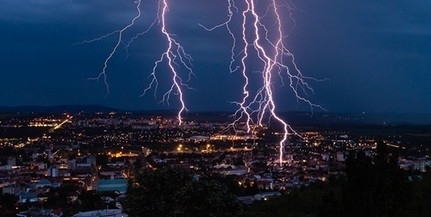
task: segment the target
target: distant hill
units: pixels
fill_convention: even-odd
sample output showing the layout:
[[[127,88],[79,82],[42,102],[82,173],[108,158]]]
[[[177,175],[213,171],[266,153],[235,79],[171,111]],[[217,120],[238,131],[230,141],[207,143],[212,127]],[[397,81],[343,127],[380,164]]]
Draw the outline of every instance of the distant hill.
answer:
[[[368,124],[388,126],[413,125],[431,125],[431,114],[384,114],[360,113],[346,113],[324,112],[311,113],[309,112],[285,112],[280,115],[287,121],[292,124],[307,125],[335,125],[333,124],[342,125],[368,125]]]
[[[412,125],[431,125],[431,114],[388,114],[350,113],[322,112],[318,112],[314,113],[302,111],[290,111],[288,112],[282,112],[278,114],[290,124],[297,127],[306,126],[320,126],[322,127],[330,125],[348,126],[355,125],[365,125],[369,124],[387,126]],[[134,114],[172,116],[176,116],[178,111],[174,110],[140,110],[132,110],[120,109],[112,107],[99,105],[61,105],[49,106],[27,105],[25,106],[0,106],[0,113],[7,113],[11,114],[18,113],[26,113],[57,114],[66,112],[69,113],[76,113],[80,112],[91,113],[101,112],[105,113],[110,112],[133,112]],[[230,115],[234,112],[221,111],[219,112],[189,112],[184,114],[184,119],[191,119],[199,121],[230,121],[234,119]]]
[[[97,105],[65,105],[47,106],[28,105],[24,106],[0,106],[0,113],[62,113],[67,112],[71,113],[86,112],[90,113],[99,112],[122,112],[126,110],[124,110],[119,109],[105,106]]]

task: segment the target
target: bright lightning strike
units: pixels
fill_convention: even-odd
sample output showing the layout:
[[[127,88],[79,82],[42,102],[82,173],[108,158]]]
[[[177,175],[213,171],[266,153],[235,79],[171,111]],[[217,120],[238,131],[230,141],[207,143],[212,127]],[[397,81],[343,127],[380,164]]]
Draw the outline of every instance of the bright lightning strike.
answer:
[[[283,126],[283,135],[279,143],[279,162],[282,166],[284,148],[290,133],[297,134],[288,123],[279,116],[277,112],[277,106],[274,96],[274,85],[278,78],[284,86],[284,80],[288,80],[288,85],[298,100],[306,103],[312,108],[316,107],[323,109],[322,107],[313,103],[307,99],[307,93],[313,93],[313,89],[308,85],[307,80],[317,80],[303,75],[296,64],[294,56],[287,48],[284,41],[287,36],[283,28],[285,25],[281,16],[281,9],[287,10],[290,20],[294,23],[289,4],[280,0],[264,1],[266,11],[262,11],[262,1],[259,2],[259,9],[257,0],[227,0],[228,6],[228,17],[226,21],[211,28],[200,25],[209,32],[219,28],[225,27],[232,39],[230,70],[231,73],[240,70],[244,81],[242,88],[242,99],[234,103],[239,107],[235,113],[236,120],[230,125],[233,127],[244,120],[246,128],[249,133],[253,131],[256,126],[262,126],[264,121],[268,116]],[[260,75],[258,89],[253,92],[251,87],[252,77],[252,68],[249,63],[255,60],[258,62]],[[234,31],[232,27],[236,21],[241,28],[241,32]]]
[[[169,10],[167,0],[161,0],[160,4],[161,12],[159,9],[158,17],[160,17],[161,23],[161,31],[165,37],[168,45],[167,49],[162,54],[159,60],[156,61],[151,74],[152,80],[149,86],[144,90],[143,94],[154,87],[156,90],[158,85],[158,80],[156,74],[157,69],[160,63],[161,63],[166,59],[167,63],[172,74],[172,84],[170,88],[163,96],[162,102],[163,101],[169,102],[169,99],[172,93],[177,94],[181,105],[180,109],[177,115],[178,120],[180,125],[182,124],[182,115],[187,109],[185,104],[183,92],[182,87],[190,88],[181,78],[177,69],[180,65],[188,71],[190,79],[193,72],[190,66],[191,64],[191,56],[187,54],[181,44],[174,39],[172,34],[168,32],[167,27],[167,23],[166,19],[168,10]]]
[[[159,59],[155,61],[150,76],[151,81],[147,87],[143,91],[142,96],[146,94],[150,90],[154,89],[154,96],[157,97],[157,91],[159,87],[158,74],[159,66],[166,63],[172,78],[170,87],[163,94],[161,102],[169,103],[171,95],[173,94],[177,96],[180,104],[180,108],[177,115],[179,125],[182,124],[182,114],[187,111],[186,104],[184,99],[183,88],[191,89],[186,83],[194,74],[191,67],[192,58],[185,50],[181,44],[175,39],[173,34],[169,32],[167,25],[168,21],[167,20],[169,9],[168,0],[159,0],[158,5],[156,18],[154,20],[146,30],[135,35],[134,37],[130,38],[128,42],[124,42],[124,33],[132,28],[141,16],[141,0],[137,0],[134,2],[136,5],[136,14],[127,25],[120,29],[111,32],[107,34],[94,39],[83,41],[75,44],[84,44],[99,41],[111,36],[117,35],[117,39],[114,47],[104,61],[104,65],[99,75],[88,80],[100,80],[102,79],[106,88],[106,93],[109,94],[109,85],[107,71],[109,63],[122,44],[126,50],[128,56],[128,48],[137,38],[144,35],[150,31],[154,25],[158,24],[166,42],[167,46],[166,50],[162,53]],[[181,74],[185,70],[187,73],[188,79],[184,81]]]

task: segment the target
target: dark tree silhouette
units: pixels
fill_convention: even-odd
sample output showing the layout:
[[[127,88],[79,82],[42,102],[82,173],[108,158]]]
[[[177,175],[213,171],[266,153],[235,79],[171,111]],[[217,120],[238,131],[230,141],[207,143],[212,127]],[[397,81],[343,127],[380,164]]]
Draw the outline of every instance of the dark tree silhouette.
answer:
[[[135,216],[158,217],[162,216],[167,217],[198,216],[211,216],[215,217],[222,216],[233,216],[240,211],[241,206],[234,196],[228,191],[226,186],[216,180],[198,180],[193,178],[192,174],[185,170],[177,168],[162,168],[154,171],[145,171],[137,176],[136,182],[128,189],[127,198],[123,205],[126,212],[131,216]]]
[[[351,154],[346,162],[347,166],[346,172],[347,180],[343,190],[343,201],[345,210],[345,214],[354,217],[368,216],[371,217],[375,216],[377,217],[394,216],[397,210],[404,205],[410,200],[410,186],[408,182],[406,174],[398,167],[396,155],[388,153],[386,145],[380,142],[377,148],[376,158],[372,159],[368,157],[362,152],[357,152],[355,157],[355,153]]]
[[[6,193],[4,194],[0,194],[0,210],[1,216],[16,216],[16,211],[15,206],[18,201],[18,197],[14,195]]]

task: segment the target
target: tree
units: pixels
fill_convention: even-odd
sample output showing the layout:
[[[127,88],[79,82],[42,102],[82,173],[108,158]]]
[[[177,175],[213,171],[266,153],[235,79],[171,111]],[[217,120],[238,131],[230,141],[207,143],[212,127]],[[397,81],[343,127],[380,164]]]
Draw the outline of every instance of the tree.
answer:
[[[180,216],[185,216],[206,217],[210,216],[215,217],[220,217],[224,216],[228,217],[233,216],[238,212],[240,207],[238,202],[234,196],[228,192],[227,187],[215,180],[210,180],[208,181],[194,181],[186,185],[184,190],[180,191],[178,196],[181,198],[180,203],[182,212]]]
[[[242,213],[241,217],[315,217],[321,216],[330,217],[328,210],[323,210],[323,203],[322,198],[327,194],[332,197],[335,201],[335,194],[330,186],[325,183],[314,183],[307,187],[296,189],[291,192],[269,200],[256,202],[243,213]]]
[[[100,155],[96,155],[96,163],[97,165],[103,167],[101,168],[105,168],[108,162],[109,162],[109,158],[108,155],[104,154]]]
[[[3,194],[0,194],[0,213],[2,213],[1,217],[2,216],[16,216],[16,211],[15,207],[17,202],[18,202],[18,197],[14,195],[7,193]]]
[[[123,205],[125,212],[131,216],[161,217],[159,216],[170,217],[195,216],[211,216],[215,217],[222,216],[233,216],[242,209],[239,203],[236,199],[227,189],[224,185],[216,180],[198,180],[194,179],[191,173],[185,170],[174,168],[163,168],[153,171],[145,171],[137,176],[136,183],[129,187],[126,200]]]
[[[346,172],[347,180],[343,190],[343,199],[345,211],[345,215],[350,216],[394,216],[400,208],[404,206],[409,201],[411,197],[410,185],[404,172],[398,167],[397,160],[397,155],[389,153],[386,145],[380,142],[377,148],[377,156],[373,159],[365,156],[363,152],[356,153],[356,158],[353,153],[346,162],[347,167]]]
[[[94,191],[83,191],[79,196],[78,198],[80,202],[80,210],[83,211],[88,211],[98,209],[103,209],[105,204],[106,203],[102,200],[101,196]]]

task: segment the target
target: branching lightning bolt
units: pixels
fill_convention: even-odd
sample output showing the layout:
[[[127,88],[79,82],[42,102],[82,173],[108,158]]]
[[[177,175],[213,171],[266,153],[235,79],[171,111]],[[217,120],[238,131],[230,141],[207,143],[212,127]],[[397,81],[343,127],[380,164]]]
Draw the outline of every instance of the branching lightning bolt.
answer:
[[[169,99],[172,93],[177,94],[181,105],[180,109],[177,116],[180,126],[182,123],[182,116],[183,112],[187,111],[184,98],[182,87],[190,88],[182,79],[179,74],[178,68],[180,65],[185,68],[188,72],[189,76],[189,81],[193,73],[193,72],[190,66],[191,64],[191,56],[187,54],[181,44],[174,39],[172,34],[168,32],[166,22],[166,15],[169,10],[167,0],[162,0],[158,3],[160,3],[158,17],[160,17],[161,23],[161,30],[167,41],[168,45],[166,51],[162,53],[160,59],[155,62],[153,69],[151,74],[152,80],[148,87],[144,90],[143,94],[154,87],[156,91],[158,86],[158,81],[156,72],[159,65],[161,63],[166,59],[171,73],[172,73],[172,84],[170,88],[163,96],[162,101],[169,102]]]
[[[137,20],[141,17],[141,0],[135,0],[137,14],[133,17],[129,23],[121,29],[115,30],[109,33],[94,39],[83,41],[75,44],[84,44],[98,41],[117,34],[117,39],[115,45],[105,60],[104,65],[99,75],[88,80],[98,80],[102,79],[106,88],[106,93],[109,94],[109,85],[108,81],[107,70],[109,63],[120,46],[123,44],[127,54],[126,59],[129,54],[128,49],[131,44],[139,37],[144,35],[152,29],[154,25],[159,24],[162,33],[166,41],[167,47],[165,51],[161,55],[159,59],[155,61],[150,76],[151,80],[148,86],[143,91],[142,96],[152,89],[154,89],[154,97],[156,97],[159,82],[157,76],[159,66],[163,63],[167,64],[172,77],[172,82],[169,89],[163,94],[161,102],[165,102],[169,104],[169,101],[172,94],[177,95],[180,103],[180,108],[177,115],[179,125],[182,125],[182,115],[187,110],[183,92],[183,88],[193,89],[185,83],[190,80],[194,74],[191,67],[192,58],[185,50],[181,44],[175,39],[173,34],[168,31],[167,24],[167,14],[169,9],[167,0],[159,0],[156,18],[154,20],[147,29],[137,34],[126,42],[123,41],[124,33],[136,24]],[[180,73],[182,71],[186,71],[188,75],[188,79],[184,82]]]
[[[118,30],[116,30],[112,32],[95,39],[89,40],[84,41],[76,44],[91,43],[100,40],[115,34],[119,34],[115,45],[104,62],[104,65],[101,72],[100,71],[99,75],[93,78],[89,78],[89,80],[98,80],[103,79],[106,89],[106,93],[109,94],[109,83],[108,83],[106,71],[107,71],[108,65],[113,56],[116,52],[118,48],[121,44],[123,39],[123,33],[135,24],[136,20],[140,18],[141,14],[141,10],[140,8],[141,4],[141,0],[137,0],[136,2],[135,0],[136,6],[137,15],[133,18],[129,24]]]
[[[307,94],[314,91],[306,81],[316,79],[304,76],[297,65],[293,54],[289,51],[285,45],[284,40],[287,37],[283,29],[284,24],[280,14],[280,7],[288,8],[290,19],[295,23],[288,3],[284,2],[278,3],[282,0],[272,0],[267,3],[267,10],[263,13],[256,8],[258,0],[241,0],[242,6],[235,6],[235,0],[227,0],[228,6],[228,19],[224,22],[211,28],[203,26],[205,30],[212,31],[218,28],[225,27],[232,38],[231,61],[229,67],[231,73],[240,69],[244,82],[242,88],[242,100],[234,102],[238,107],[234,115],[237,119],[230,125],[234,127],[242,121],[244,122],[248,132],[253,131],[256,125],[261,126],[268,116],[283,126],[283,135],[279,143],[279,162],[282,166],[284,147],[290,133],[297,134],[293,128],[284,120],[278,115],[276,103],[274,97],[274,86],[276,77],[285,85],[284,79],[287,79],[290,88],[298,100],[307,103],[311,109],[316,108],[324,109],[321,106],[313,103],[307,99]],[[257,58],[260,63],[261,82],[258,89],[252,93],[250,86],[250,68],[247,62],[251,57]],[[238,11],[236,18],[240,20],[242,30],[240,34],[235,34],[230,25],[234,18],[234,11]],[[263,20],[268,16],[273,16],[269,23]],[[239,42],[242,46],[240,50],[237,49]],[[238,62],[238,66],[233,65]]]

